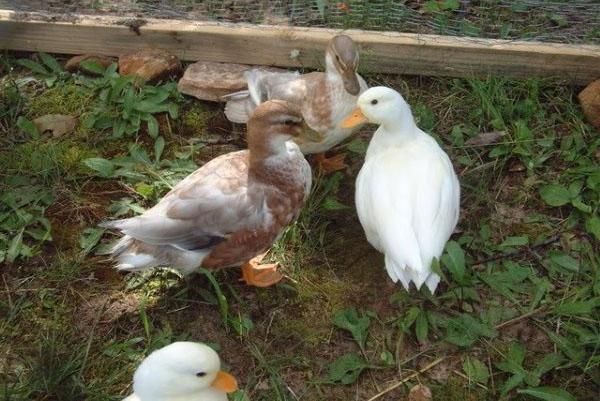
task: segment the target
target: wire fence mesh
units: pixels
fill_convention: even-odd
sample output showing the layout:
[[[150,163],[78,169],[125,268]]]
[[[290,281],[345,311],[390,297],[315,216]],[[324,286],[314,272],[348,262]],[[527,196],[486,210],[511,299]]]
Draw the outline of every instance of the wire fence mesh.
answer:
[[[240,23],[264,24],[347,29],[353,28],[380,31],[392,31],[474,37],[596,44],[600,44],[600,0],[370,0],[327,1],[323,0],[292,0],[256,1],[248,0],[226,1],[204,0],[60,0],[0,0],[0,8],[22,11],[34,11],[56,14],[73,14],[77,13],[128,16],[139,18],[159,18],[219,21]]]

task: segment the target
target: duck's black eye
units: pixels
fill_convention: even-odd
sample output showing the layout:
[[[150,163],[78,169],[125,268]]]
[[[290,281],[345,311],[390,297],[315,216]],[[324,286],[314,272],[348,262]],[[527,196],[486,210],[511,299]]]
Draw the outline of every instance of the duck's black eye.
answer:
[[[371,102],[372,105],[374,105],[378,104],[378,100],[377,99],[373,99]]]
[[[197,378],[198,377],[202,377],[206,376],[206,373],[204,372],[200,372],[196,373]]]
[[[284,125],[289,126],[294,125],[295,123],[295,121],[290,119],[286,120],[284,120],[283,123]]]

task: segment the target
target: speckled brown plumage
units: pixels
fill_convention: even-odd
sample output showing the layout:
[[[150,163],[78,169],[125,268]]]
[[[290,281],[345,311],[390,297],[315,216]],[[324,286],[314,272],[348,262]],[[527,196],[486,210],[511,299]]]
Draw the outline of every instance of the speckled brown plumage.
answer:
[[[314,72],[306,74],[290,73],[275,73],[257,69],[249,71],[245,74],[248,82],[249,91],[242,91],[229,95],[225,111],[226,116],[233,122],[246,122],[251,110],[263,101],[270,99],[282,99],[299,107],[308,127],[314,132],[319,133],[317,140],[314,135],[303,134],[294,139],[304,154],[324,152],[342,141],[361,127],[350,129],[341,127],[341,123],[354,108],[359,94],[367,88],[365,81],[356,73],[359,57],[356,44],[347,35],[336,35],[329,41],[326,51],[326,72]]]
[[[223,155],[214,159],[191,174],[174,187],[157,205],[140,216],[105,224],[119,230],[125,235],[112,252],[118,259],[120,269],[135,270],[160,266],[171,266],[187,274],[199,266],[210,268],[224,267],[242,264],[268,249],[284,228],[296,219],[309,192],[311,183],[310,167],[295,144],[288,140],[300,134],[302,128],[300,111],[283,101],[270,101],[261,105],[248,123],[248,149]]]

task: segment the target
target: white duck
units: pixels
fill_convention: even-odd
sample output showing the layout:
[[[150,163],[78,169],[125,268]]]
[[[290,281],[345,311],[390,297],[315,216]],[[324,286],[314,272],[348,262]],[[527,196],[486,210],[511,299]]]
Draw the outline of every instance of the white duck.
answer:
[[[344,125],[349,127],[368,121],[379,125],[369,144],[364,163],[357,178],[355,199],[358,215],[369,242],[385,256],[385,267],[393,282],[401,281],[407,291],[411,280],[419,290],[424,282],[433,294],[441,278],[430,269],[433,258],[439,258],[458,221],[460,196],[460,186],[449,157],[433,138],[417,127],[409,106],[399,93],[387,87],[373,87],[362,94],[358,99],[357,108],[351,116],[344,121]]]
[[[227,394],[237,390],[237,383],[235,378],[229,374],[220,370],[220,359],[216,352],[207,345],[191,342],[175,342],[152,353],[144,359],[134,374],[133,383],[133,393],[122,401],[227,401]]]
[[[285,100],[299,107],[309,128],[321,136],[317,139],[313,136],[301,135],[294,139],[303,154],[317,154],[317,161],[324,171],[334,171],[344,168],[343,154],[326,159],[323,153],[342,142],[361,127],[344,128],[341,123],[352,111],[359,95],[367,89],[367,84],[357,72],[359,57],[358,49],[354,41],[347,35],[336,35],[329,41],[325,54],[326,71],[309,73],[301,75],[297,72],[274,72],[258,69],[250,70],[245,74],[248,84],[248,90],[235,93],[225,97],[228,101],[225,108],[225,113],[230,122],[245,123],[258,104],[271,99],[280,99]]]

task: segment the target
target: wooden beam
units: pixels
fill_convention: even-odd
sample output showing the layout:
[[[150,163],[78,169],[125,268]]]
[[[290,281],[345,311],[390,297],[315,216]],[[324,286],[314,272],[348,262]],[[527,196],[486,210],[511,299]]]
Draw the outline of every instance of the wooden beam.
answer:
[[[55,53],[78,54],[93,52],[116,56],[143,48],[159,48],[167,50],[185,60],[198,60],[289,67],[322,68],[323,51],[329,38],[341,30],[279,26],[248,25],[174,20],[147,19],[137,32],[129,27],[131,19],[116,17],[80,15],[63,20],[34,13],[25,14],[7,10],[0,10],[0,48],[11,50],[42,51]],[[344,31],[361,46],[361,71],[371,72],[464,77],[493,74],[510,77],[552,77],[583,85],[600,77],[600,46],[531,42],[355,30]]]

